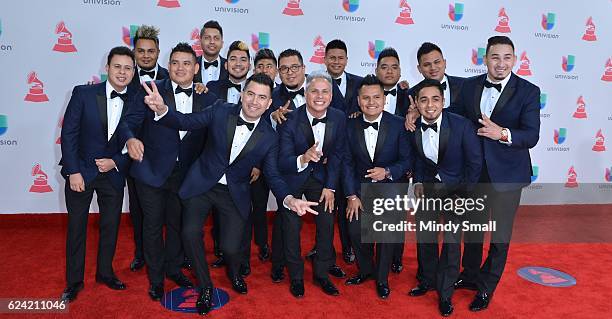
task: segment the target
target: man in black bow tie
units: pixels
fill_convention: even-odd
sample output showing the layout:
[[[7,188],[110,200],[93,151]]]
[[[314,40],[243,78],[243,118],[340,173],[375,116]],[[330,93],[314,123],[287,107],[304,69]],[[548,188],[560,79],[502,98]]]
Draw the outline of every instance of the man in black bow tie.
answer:
[[[305,74],[305,67],[301,53],[293,49],[286,49],[278,56],[278,69],[282,83],[273,90],[272,96],[273,100],[272,105],[266,114],[270,113],[271,123],[275,129],[277,124],[282,124],[286,119],[286,114],[300,106],[305,102],[304,94]]]
[[[73,301],[83,287],[86,248],[87,224],[89,209],[94,192],[97,194],[100,213],[99,232],[99,245],[97,260],[96,281],[116,290],[122,290],[126,287],[115,275],[112,265],[116,246],[126,176],[129,165],[129,159],[122,151],[123,145],[115,133],[127,110],[132,108],[139,92],[128,86],[134,75],[134,54],[128,47],[116,47],[109,51],[106,68],[108,80],[98,84],[76,86],[66,109],[61,135],[61,175],[66,179],[65,192],[66,207],[68,214],[68,227],[66,241],[66,280],[67,286],[60,298],[67,302]]]
[[[197,63],[199,66],[199,70],[194,77],[193,81],[197,83],[202,83],[206,85],[209,81],[214,81],[228,78],[228,73],[226,65],[226,59],[219,55],[223,45],[223,29],[217,21],[213,20],[208,20],[202,27],[200,33],[200,42],[203,53],[200,57],[197,58]]]
[[[220,99],[228,103],[239,104],[241,91],[251,66],[250,61],[250,52],[247,44],[241,41],[233,41],[228,49],[227,58],[225,63],[225,67],[228,71],[228,78],[211,81],[207,85],[208,89]]]
[[[127,114],[121,133],[121,141],[126,142],[130,156],[133,160],[130,172],[134,180],[143,211],[143,239],[145,260],[148,267],[149,295],[154,300],[159,300],[164,294],[164,276],[181,286],[192,287],[191,282],[182,274],[181,265],[184,259],[180,236],[181,226],[181,206],[178,194],[178,190],[190,165],[201,152],[204,142],[204,131],[200,130],[184,131],[160,126],[154,120],[154,115],[142,100]],[[199,112],[217,100],[215,95],[211,93],[199,94],[193,91],[193,77],[198,71],[195,53],[188,43],[180,43],[171,50],[169,65],[169,79],[156,81],[165,103],[178,112],[187,114]]]

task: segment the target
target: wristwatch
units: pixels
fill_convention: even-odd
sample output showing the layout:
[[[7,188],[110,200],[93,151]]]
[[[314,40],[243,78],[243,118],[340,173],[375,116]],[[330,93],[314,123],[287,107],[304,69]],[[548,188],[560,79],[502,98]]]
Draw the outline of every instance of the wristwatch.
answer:
[[[392,176],[390,171],[389,168],[385,168],[385,178],[391,180],[392,180]]]
[[[508,129],[506,128],[502,128],[501,132],[501,136],[500,140],[504,142],[508,142]]]

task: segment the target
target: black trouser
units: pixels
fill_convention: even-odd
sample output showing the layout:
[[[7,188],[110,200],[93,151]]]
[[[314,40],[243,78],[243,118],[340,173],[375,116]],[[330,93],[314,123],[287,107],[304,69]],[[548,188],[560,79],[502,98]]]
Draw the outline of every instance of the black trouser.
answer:
[[[285,248],[283,230],[283,221],[282,214],[286,213],[286,209],[284,209],[282,202],[283,199],[277,199],[277,206],[278,208],[274,216],[272,234],[271,250],[272,249],[271,255],[272,271],[280,269],[284,267],[286,263],[285,256]]]
[[[132,222],[133,227],[134,247],[135,245],[134,257],[138,259],[143,260],[144,259],[143,250],[143,214],[136,190],[135,181],[133,177],[129,176],[126,178],[127,182],[129,201],[129,208],[130,218]]]
[[[163,285],[164,275],[172,276],[179,274],[184,257],[180,235],[181,231],[181,203],[177,193],[182,177],[176,166],[171,175],[161,187],[153,187],[136,180],[135,184],[143,213],[143,241],[145,261],[148,267],[148,277],[151,285]],[[165,239],[163,229],[164,225],[166,226]]]
[[[123,191],[116,190],[112,185],[106,173],[99,173],[91,183],[85,186],[85,191],[81,192],[72,191],[68,180],[66,180],[65,191],[65,197],[68,216],[68,227],[66,243],[66,280],[68,285],[73,285],[83,281],[85,263],[88,214],[94,191],[96,192],[98,205],[100,210],[99,218],[99,237],[96,274],[107,277],[115,277],[112,265],[116,247],[123,197]]]
[[[415,222],[417,223],[416,232],[417,262],[418,266],[417,271],[417,279],[421,285],[433,288],[436,288],[436,273],[438,268],[439,258],[438,232],[434,231],[425,231],[420,229],[421,223],[435,222],[439,222],[439,212],[431,211],[417,211],[415,215]]]
[[[228,274],[231,279],[238,275],[240,264],[242,260],[241,253],[241,246],[247,217],[241,215],[232,198],[226,185],[216,184],[208,192],[183,200],[183,224],[182,237],[185,244],[185,249],[194,266],[200,288],[212,287],[208,266],[206,262],[203,238],[203,227],[211,208],[215,208],[218,214],[219,220],[220,247],[226,261]]]
[[[394,248],[398,244],[392,243],[362,243],[361,236],[361,220],[354,219],[348,223],[348,229],[353,249],[359,270],[359,275],[372,275],[375,277],[377,282],[388,284],[388,276]],[[376,247],[376,254],[374,254],[374,247]],[[377,259],[374,261],[374,255]]]
[[[317,253],[314,259],[314,277],[318,279],[328,279],[328,269],[334,262],[335,257],[333,248],[334,214],[324,211],[324,201],[313,208],[319,213],[314,217],[316,225],[315,246]],[[300,238],[300,232],[302,224],[302,218],[295,213],[284,208],[281,203],[279,210],[283,223],[283,233],[285,245],[285,254],[290,276],[292,280],[303,280],[304,266],[304,262],[301,255]],[[322,192],[323,185],[311,176],[293,196],[301,199],[303,194],[309,201],[318,202]]]
[[[255,244],[260,248],[267,245],[268,239],[267,210],[267,205],[269,194],[269,188],[266,183],[264,177],[260,176],[255,182],[251,184],[251,189],[252,211],[248,218],[245,230],[245,234],[242,245],[244,253],[244,259],[243,263],[250,261],[251,251],[251,239],[254,235]]]
[[[335,195],[335,199],[337,210],[337,220],[340,240],[343,253],[350,252],[352,246],[351,239],[349,231],[349,222],[346,218],[346,214],[347,202],[346,197],[341,186],[338,186]]]
[[[452,212],[445,212],[442,217],[445,223],[451,222],[454,225],[459,225],[458,232],[443,232],[443,239],[442,250],[439,258],[437,274],[436,288],[440,299],[450,299],[454,292],[454,284],[459,277],[461,253],[461,224],[463,220],[462,216],[458,216]]]

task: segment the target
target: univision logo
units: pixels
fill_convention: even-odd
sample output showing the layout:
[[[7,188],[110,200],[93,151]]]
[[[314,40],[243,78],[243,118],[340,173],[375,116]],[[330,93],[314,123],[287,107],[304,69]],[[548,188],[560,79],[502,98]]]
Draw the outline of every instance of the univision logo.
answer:
[[[359,7],[359,0],[343,0],[343,1],[342,5],[344,10],[347,12],[355,12]]]
[[[608,182],[612,182],[612,167],[608,168],[606,168],[605,171],[605,181]]]
[[[455,4],[449,4],[449,10],[448,15],[451,21],[456,22],[460,21],[462,19],[464,11],[464,5],[463,3],[455,2]]]
[[[567,57],[565,56],[562,57],[562,67],[563,71],[567,72],[571,72],[574,68],[575,64],[575,56],[573,55],[568,55]]]
[[[566,139],[567,131],[567,129],[565,128],[560,128],[557,130],[556,128],[554,131],[554,143],[559,145],[564,143]]]
[[[555,13],[550,13],[550,12],[545,15],[543,13],[541,23],[543,29],[548,31],[552,29],[554,27],[555,23],[555,17],[556,17]]]
[[[532,166],[532,170],[531,181],[532,183],[536,181],[538,177],[539,173],[539,167],[537,166]]]
[[[545,93],[541,93],[540,98],[540,108],[541,110],[545,108],[547,101],[547,94]]]
[[[123,32],[122,38],[124,43],[128,46],[133,47],[134,45],[133,41],[136,33],[139,27],[138,25],[130,25],[128,29],[128,27],[122,27],[122,34]]]
[[[377,59],[379,54],[383,50],[385,46],[385,42],[381,40],[376,40],[373,42],[369,41],[368,51],[369,55],[372,59]]]
[[[261,50],[259,49],[269,48],[270,43],[269,42],[270,37],[269,33],[261,32],[257,33],[259,34],[252,34],[251,38],[252,40],[251,47],[256,51]]]
[[[239,2],[239,0],[225,0],[226,2],[230,4],[234,4]]]
[[[486,52],[485,48],[482,48],[480,47],[476,49],[472,49],[472,58],[471,58],[473,66],[474,65],[482,65],[484,60],[485,52]]]
[[[8,129],[8,117],[5,115],[0,114],[0,136],[6,133]]]

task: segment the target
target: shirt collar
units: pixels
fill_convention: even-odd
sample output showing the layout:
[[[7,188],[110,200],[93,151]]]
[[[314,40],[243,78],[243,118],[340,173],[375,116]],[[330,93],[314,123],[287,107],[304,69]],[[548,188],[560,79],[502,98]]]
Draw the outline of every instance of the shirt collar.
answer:
[[[115,90],[112,86],[108,80],[107,79],[105,87],[106,89],[106,98],[109,99],[111,98],[111,92]],[[118,92],[116,93],[123,94],[127,92],[127,85],[121,92]]]
[[[373,121],[368,121],[365,117],[365,115],[362,115],[364,121],[368,123],[378,123],[380,127],[380,124],[382,117],[384,111],[382,112],[381,112],[377,118]]]
[[[202,61],[205,62],[211,63],[217,61],[218,65],[218,67],[221,67],[220,55],[218,56],[217,57],[215,60],[209,61],[202,55]]]
[[[155,72],[155,76],[156,74],[157,76],[158,70],[159,65],[157,63],[154,68],[150,70],[144,70],[146,71],[148,72],[153,71]],[[137,66],[137,74],[135,74],[139,76],[140,70],[142,70],[144,69],[140,68],[137,64],[136,68]]]
[[[173,95],[175,91],[178,86],[178,84],[173,81],[171,81]],[[185,88],[192,88],[193,86],[193,82],[187,87]]]
[[[443,112],[441,112],[439,117],[433,122],[436,123],[438,128],[438,133],[439,131],[440,126],[441,128],[441,124],[443,113]],[[421,117],[421,123],[424,124],[429,124],[424,120],[422,116]]]
[[[446,83],[446,87],[448,90],[449,86],[448,79],[446,75],[446,73],[443,78],[440,82],[441,83]]]
[[[311,112],[309,112],[307,107],[305,108],[306,112],[309,122],[309,123],[313,123],[312,122],[314,118],[314,116],[309,113]],[[325,112],[321,118],[325,118],[326,116],[326,110]]]
[[[341,79],[341,83],[346,83],[347,79],[346,72],[343,72],[340,77],[336,78],[334,78],[334,80]]]
[[[289,89],[286,85],[285,88],[286,88],[288,92],[295,92],[305,87],[305,81],[306,83],[305,79],[301,86],[295,89]]]
[[[512,74],[512,71],[507,77],[500,81],[494,81],[490,78],[488,74],[487,75],[487,81],[488,81],[494,84],[501,83],[501,89],[500,91],[501,93],[509,81],[510,78]]]
[[[261,117],[254,121],[250,121],[245,118],[244,112],[241,107],[240,114],[241,115],[239,115],[241,119],[248,123],[254,123],[254,127],[257,127],[258,124],[261,118]]]

